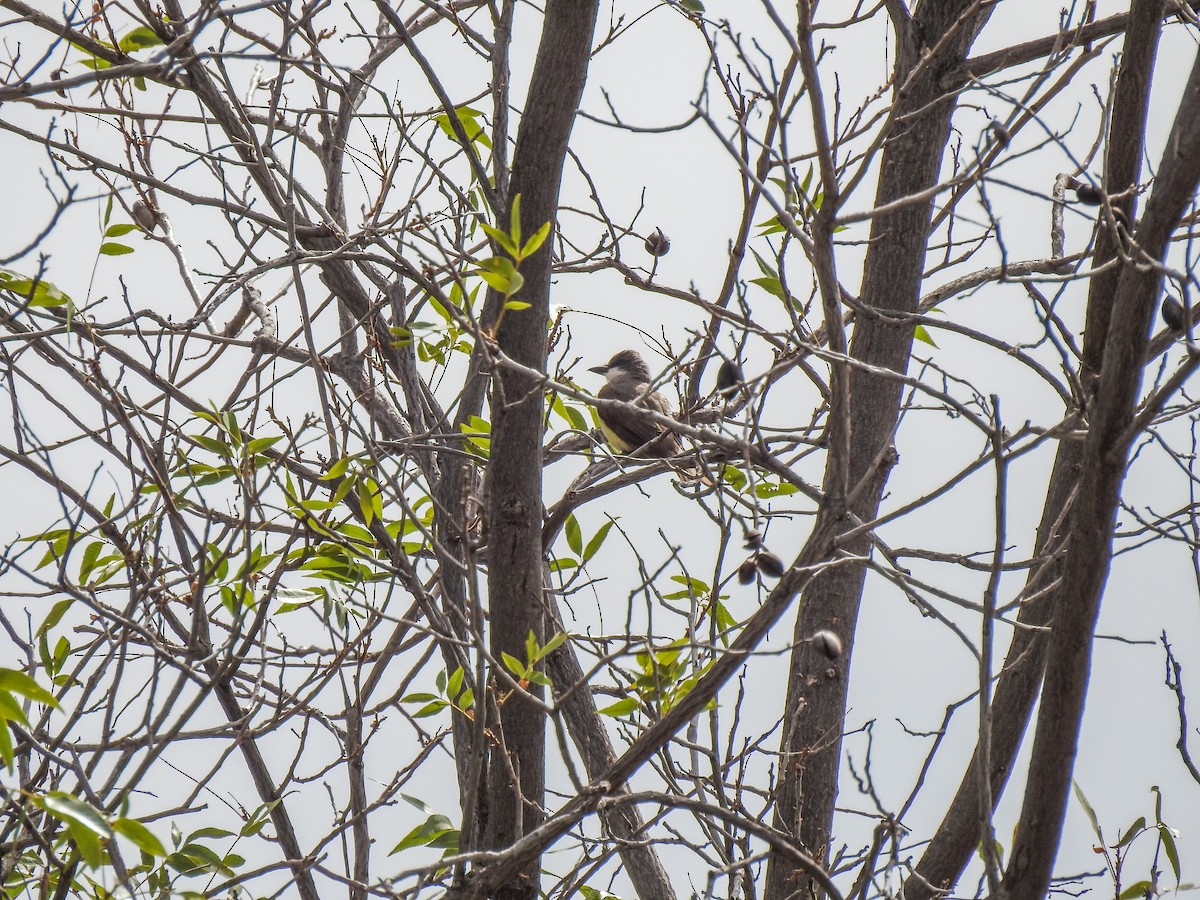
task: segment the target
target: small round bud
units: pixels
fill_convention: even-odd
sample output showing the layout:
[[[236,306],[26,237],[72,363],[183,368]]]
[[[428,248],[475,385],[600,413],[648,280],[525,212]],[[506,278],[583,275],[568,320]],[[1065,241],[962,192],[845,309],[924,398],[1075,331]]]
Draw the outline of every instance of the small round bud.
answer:
[[[1184,307],[1177,300],[1170,296],[1165,296],[1162,302],[1161,309],[1162,317],[1166,325],[1175,332],[1181,333],[1186,330],[1186,313]]]
[[[809,639],[818,651],[831,660],[839,658],[843,652],[843,645],[839,636],[832,631],[823,629],[813,634]]]
[[[644,245],[647,252],[656,258],[664,256],[669,252],[671,244],[669,239],[659,227],[645,239]]]
[[[773,578],[781,578],[786,569],[781,559],[774,554],[768,551],[762,551],[756,557],[756,561],[758,569],[763,575]]]
[[[133,203],[131,210],[131,214],[134,221],[143,231],[149,232],[153,232],[158,222],[157,214],[145,203],[139,199]]]
[[[755,579],[757,571],[757,567],[754,558],[747,558],[739,567],[737,571],[737,579],[740,584],[745,585],[752,583]]]
[[[751,550],[757,550],[761,548],[762,540],[762,534],[758,529],[750,527],[746,529],[744,534],[745,548]]]

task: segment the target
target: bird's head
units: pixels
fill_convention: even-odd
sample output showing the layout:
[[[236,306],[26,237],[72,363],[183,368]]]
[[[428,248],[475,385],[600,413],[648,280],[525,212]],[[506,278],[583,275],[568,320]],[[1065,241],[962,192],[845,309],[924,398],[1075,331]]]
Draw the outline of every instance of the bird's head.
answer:
[[[592,367],[588,371],[605,376],[609,382],[620,379],[629,378],[641,382],[650,382],[651,374],[647,365],[639,353],[633,350],[622,350],[614,355],[605,365]]]

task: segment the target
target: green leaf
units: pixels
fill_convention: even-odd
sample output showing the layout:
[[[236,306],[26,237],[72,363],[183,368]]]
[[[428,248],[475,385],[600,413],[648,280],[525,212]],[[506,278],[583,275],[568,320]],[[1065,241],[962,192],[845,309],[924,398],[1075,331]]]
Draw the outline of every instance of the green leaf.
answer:
[[[623,900],[619,896],[606,891],[597,889],[582,885],[578,889],[585,900]]]
[[[744,488],[748,481],[747,477],[741,470],[734,466],[730,465],[726,465],[723,470],[722,476],[727,483],[736,490],[740,492]]]
[[[13,764],[15,755],[8,723],[0,720],[0,758],[4,763],[6,769],[11,773],[13,772]]]
[[[134,819],[126,818],[118,818],[112,822],[113,830],[130,840],[140,849],[156,857],[166,857],[166,850],[161,841],[140,822]]]
[[[234,832],[221,828],[208,826],[200,828],[189,835],[186,844],[191,845],[199,839],[218,838],[218,839],[232,837]],[[279,801],[273,801],[274,804]]]
[[[86,59],[80,60],[80,64],[87,68],[97,71],[109,68],[113,65],[108,61],[98,57],[91,57]]]
[[[719,601],[715,601],[713,609],[714,620],[716,624],[718,631],[723,634],[736,627],[737,623],[736,619],[732,616],[725,605]]]
[[[101,813],[82,800],[66,792],[52,791],[40,798],[38,805],[62,821],[77,823],[93,833],[111,839],[114,830]]]
[[[402,703],[426,703],[441,699],[437,695],[426,692],[418,692],[406,695],[399,701]]]
[[[219,439],[203,435],[196,435],[190,439],[203,448],[225,458],[232,458],[232,449],[229,444]]]
[[[778,496],[785,496],[793,494],[797,492],[799,488],[791,483],[785,482],[776,483],[772,482],[763,482],[756,485],[754,492],[755,496],[761,498],[768,498]]]
[[[526,658],[531,665],[541,658],[540,649],[534,632],[531,628],[527,635],[525,643]]]
[[[919,324],[914,327],[914,339],[937,349],[940,349],[927,330],[924,325]]]
[[[164,43],[153,30],[147,26],[140,26],[122,37],[118,44],[118,49],[125,53],[129,53],[141,49],[162,45]]]
[[[320,480],[332,480],[343,477],[354,458],[353,456],[348,456],[340,459],[333,463],[327,471],[321,476]]]
[[[680,7],[689,13],[698,15],[703,14],[705,10],[704,5],[700,0],[679,0]]]
[[[518,311],[530,308],[532,304],[524,301],[510,300],[505,302],[504,309]]]
[[[490,450],[490,423],[481,417],[472,415],[461,425],[461,429],[470,444],[478,448],[485,457]]]
[[[132,231],[140,230],[138,225],[131,223],[123,223],[110,226],[104,232],[104,237],[120,237]]]
[[[0,668],[0,692],[14,693],[25,697],[35,702],[42,703],[56,708],[58,704],[53,695],[37,684],[35,680],[28,675],[16,670]]]
[[[1139,817],[1126,831],[1118,841],[1116,847],[1122,847],[1133,841],[1141,832],[1145,830],[1146,824],[1145,817]]]
[[[588,543],[583,552],[582,558],[582,562],[586,563],[591,560],[603,544],[610,530],[614,524],[613,520],[608,520],[597,532]]]
[[[483,113],[468,106],[462,106],[454,109],[454,114],[463,128],[464,133],[469,141],[490,149],[492,145],[482,126],[476,121]],[[452,126],[450,116],[444,113],[435,117],[435,121],[439,127],[448,137],[457,142],[458,138]]]
[[[779,281],[779,273],[773,266],[769,265],[765,259],[754,249],[750,248],[759,269],[762,275]]]
[[[62,618],[75,601],[74,597],[69,597],[55,603],[46,619],[42,622],[38,629],[38,635],[46,633],[56,625]]]
[[[440,814],[433,814],[425,822],[412,830],[390,851],[389,855],[393,855],[406,849],[419,846],[436,846],[445,847],[452,846],[446,842],[448,834],[454,834],[453,848],[457,848],[458,840],[458,832],[448,818]]]
[[[357,498],[360,512],[366,525],[370,526],[376,517],[377,495],[374,489],[376,486],[369,478],[357,479]],[[379,508],[381,512],[381,502]]]
[[[462,684],[466,673],[461,665],[450,675],[445,687],[446,696],[455,697],[460,693]]]
[[[519,257],[523,260],[529,257],[540,248],[550,234],[551,228],[551,223],[547,222],[542,225],[529,239],[520,249]]]
[[[780,299],[787,300],[787,294],[778,278],[770,277],[759,277],[761,278],[750,279],[750,283],[756,284],[772,295]]]
[[[517,270],[512,260],[501,257],[490,257],[479,262],[476,272],[488,285],[506,295],[512,295],[517,293],[523,285],[524,279]]]
[[[71,646],[66,637],[60,637],[56,643],[53,655],[53,668],[55,672],[60,672],[71,650]]]
[[[1181,871],[1178,852],[1173,832],[1168,826],[1161,824],[1158,826],[1159,836],[1173,871],[1176,881],[1179,881]]]
[[[581,554],[583,549],[581,530],[577,520],[573,513],[568,515],[564,530],[568,546],[577,556]]]
[[[280,798],[260,805],[238,832],[239,836],[244,837],[257,835],[270,821],[270,812],[281,802]]]
[[[634,698],[625,698],[598,711],[600,714],[612,717],[622,717],[632,715],[638,709],[638,701]]]
[[[501,248],[507,252],[515,259],[519,256],[519,247],[508,234],[486,223],[480,223],[480,226],[488,236],[492,238],[497,244]]]
[[[428,717],[436,714],[449,707],[449,703],[443,700],[439,699],[429,703],[416,712],[412,714],[415,719]]]
[[[253,439],[246,444],[246,453],[249,455],[254,455],[259,453],[264,450],[269,448],[282,439],[282,435],[273,437],[268,437]]]
[[[79,852],[88,866],[93,869],[99,869],[104,863],[104,855],[99,835],[86,826],[76,821],[68,820],[65,822],[70,840]]]
[[[1132,898],[1137,898],[1153,896],[1154,892],[1154,886],[1152,882],[1146,880],[1142,880],[1131,885],[1122,891],[1118,896],[1118,900],[1132,900]]]
[[[1078,783],[1072,780],[1073,789],[1076,797],[1083,809],[1099,841],[1103,844],[1103,838],[1101,829],[1095,812],[1083,793]]]
[[[548,641],[542,646],[538,655],[539,659],[544,657],[551,653],[563,644],[567,639],[568,635],[564,632],[558,632]]]
[[[134,248],[123,244],[112,242],[105,242],[100,247],[99,251],[101,255],[114,256],[129,254],[134,252]]]
[[[70,297],[49,282],[39,279],[27,278],[13,271],[0,268],[0,289],[5,289],[23,298],[31,308],[53,308],[70,304]]]
[[[510,212],[510,235],[513,240],[514,245],[518,247],[521,245],[521,239],[522,235],[521,230],[520,217],[521,195],[517,194],[514,198]]]
[[[579,410],[566,404],[562,397],[553,391],[547,394],[551,399],[551,407],[553,411],[565,420],[571,428],[582,431],[588,431],[589,427],[585,418]]]
[[[242,858],[232,855],[223,857],[208,847],[200,844],[193,843],[189,842],[176,853],[167,857],[167,863],[184,874],[193,876],[215,871],[227,875],[235,874],[229,864],[239,862]]]
[[[29,727],[28,721],[20,705],[12,695],[4,692],[0,692],[0,720],[17,722],[25,728]]]
[[[94,569],[100,553],[104,546],[101,541],[97,540],[92,542],[85,548],[80,566],[79,581],[82,585],[87,583],[90,575]]]
[[[510,654],[502,651],[501,657],[505,666],[511,673],[519,678],[524,677],[526,670],[526,666],[519,660]]]
[[[702,596],[710,591],[709,585],[701,580],[680,574],[671,576],[671,580],[686,587],[697,596]]]

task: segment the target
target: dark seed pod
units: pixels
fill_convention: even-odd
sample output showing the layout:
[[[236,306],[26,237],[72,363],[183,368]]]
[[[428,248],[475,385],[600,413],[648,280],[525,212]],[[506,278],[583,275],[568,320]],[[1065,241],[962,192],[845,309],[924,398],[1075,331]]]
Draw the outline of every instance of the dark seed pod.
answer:
[[[1169,328],[1178,333],[1186,331],[1186,313],[1184,307],[1177,300],[1170,296],[1165,296],[1161,305],[1161,313],[1164,321]]]
[[[137,225],[143,230],[147,232],[153,232],[157,224],[157,216],[149,206],[139,199],[135,201],[131,208],[131,215]]]
[[[757,569],[755,559],[751,557],[745,560],[739,567],[737,571],[737,578],[740,584],[747,585],[751,583],[755,580]]]
[[[1099,189],[1085,182],[1076,182],[1073,186],[1078,202],[1091,206],[1098,206],[1102,204],[1103,200],[1103,194]]]
[[[65,69],[61,68],[58,68],[51,72],[50,77],[51,81],[60,81],[65,73]],[[60,88],[55,90],[55,93],[59,96],[64,98],[68,96],[65,90]]]
[[[812,635],[810,639],[816,649],[829,659],[838,659],[843,653],[843,645],[839,635],[829,630],[820,630]]]
[[[754,528],[747,528],[744,535],[744,545],[746,549],[753,550],[757,550],[761,548],[762,540],[761,532]]]
[[[744,380],[743,374],[740,364],[730,360],[724,360],[718,370],[716,381],[716,389],[719,394],[728,400],[733,398],[742,389]]]
[[[774,554],[768,551],[762,551],[756,557],[757,566],[760,572],[767,577],[776,578],[780,578],[786,570],[782,560]]]
[[[671,243],[668,237],[662,232],[659,227],[645,239],[644,245],[647,252],[654,257],[661,257],[666,255],[670,249]]]

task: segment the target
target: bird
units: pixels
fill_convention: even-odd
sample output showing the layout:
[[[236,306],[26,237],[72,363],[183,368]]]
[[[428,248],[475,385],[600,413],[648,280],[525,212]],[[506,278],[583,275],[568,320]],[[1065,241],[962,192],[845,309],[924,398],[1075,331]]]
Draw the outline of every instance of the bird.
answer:
[[[619,408],[604,408],[597,411],[603,433],[610,445],[619,453],[658,458],[669,458],[678,455],[682,449],[678,435],[631,411]],[[605,376],[606,381],[597,394],[598,399],[630,402],[666,416],[673,416],[674,412],[668,400],[660,393],[652,389],[650,370],[641,355],[633,350],[622,350],[614,355],[605,365],[592,367],[588,371]]]

